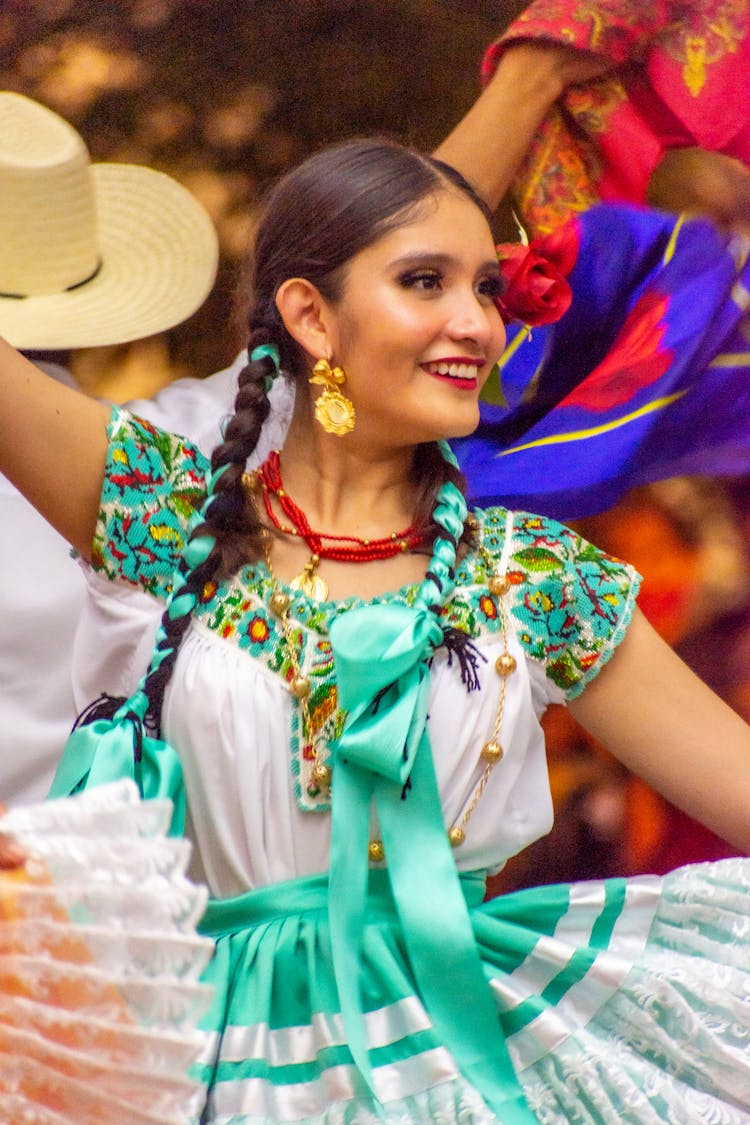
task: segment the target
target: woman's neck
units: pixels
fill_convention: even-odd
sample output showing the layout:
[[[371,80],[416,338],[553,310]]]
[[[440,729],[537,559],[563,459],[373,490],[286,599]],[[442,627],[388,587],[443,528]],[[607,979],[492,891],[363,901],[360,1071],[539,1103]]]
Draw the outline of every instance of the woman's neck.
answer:
[[[333,534],[351,534],[378,537],[409,524],[414,515],[413,449],[389,451],[373,450],[352,435],[341,437],[318,432],[309,425],[296,424],[293,420],[281,451],[281,470],[284,488],[304,512],[310,525]]]

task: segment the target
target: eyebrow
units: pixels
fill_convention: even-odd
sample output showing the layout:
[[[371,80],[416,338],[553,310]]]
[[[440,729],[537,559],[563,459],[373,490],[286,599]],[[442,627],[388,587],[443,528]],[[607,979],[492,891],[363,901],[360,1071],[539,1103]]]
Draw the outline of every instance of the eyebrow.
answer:
[[[431,251],[409,253],[396,259],[393,264],[394,268],[400,269],[422,265],[447,266],[454,264],[456,260],[452,255]],[[498,258],[492,258],[487,260],[478,267],[477,274],[484,273],[494,273],[499,274],[500,270]]]

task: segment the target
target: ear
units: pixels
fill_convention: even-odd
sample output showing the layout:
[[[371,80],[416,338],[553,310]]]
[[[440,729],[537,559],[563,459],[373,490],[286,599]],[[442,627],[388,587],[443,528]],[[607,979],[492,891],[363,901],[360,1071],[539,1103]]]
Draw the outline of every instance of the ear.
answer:
[[[310,355],[318,358],[331,355],[330,334],[331,310],[315,285],[303,278],[286,279],[277,292],[275,302],[285,327],[298,344]]]

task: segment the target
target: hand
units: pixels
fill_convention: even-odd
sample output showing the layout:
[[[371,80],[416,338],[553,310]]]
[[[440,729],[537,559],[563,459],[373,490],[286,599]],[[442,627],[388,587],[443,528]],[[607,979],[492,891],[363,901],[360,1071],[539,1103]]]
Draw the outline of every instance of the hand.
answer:
[[[617,69],[611,59],[596,53],[569,47],[552,40],[532,39],[510,41],[505,47],[504,54],[496,71],[496,75],[505,59],[515,55],[514,63],[517,68],[537,73],[548,82],[555,82],[556,98],[562,95],[568,86],[584,84],[601,78]]]

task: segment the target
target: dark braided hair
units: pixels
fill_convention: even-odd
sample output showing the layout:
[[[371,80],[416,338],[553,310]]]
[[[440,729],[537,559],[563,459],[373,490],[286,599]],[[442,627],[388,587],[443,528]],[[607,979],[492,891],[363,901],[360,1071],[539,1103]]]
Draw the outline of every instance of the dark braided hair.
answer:
[[[332,306],[343,296],[347,265],[354,256],[386,234],[417,219],[426,201],[447,188],[462,192],[491,220],[488,208],[465,179],[450,166],[389,140],[365,139],[345,142],[317,153],[281,179],[268,196],[248,264],[247,281],[251,302],[247,315],[249,363],[241,370],[233,413],[224,430],[224,439],[212,453],[213,485],[202,524],[193,534],[204,546],[181,566],[188,606],[211,579],[235,572],[242,562],[262,556],[262,526],[242,480],[247,458],[253,453],[269,411],[268,386],[277,372],[270,356],[252,357],[260,345],[276,345],[284,377],[295,383],[305,383],[310,375],[303,351],[286,330],[276,306],[276,293],[287,279],[300,276],[313,283]],[[445,461],[436,442],[417,446],[412,469],[416,496],[414,521],[433,537],[441,532],[432,518],[439,490],[449,480],[463,491],[464,482],[459,470]],[[177,612],[166,610],[155,661],[143,686],[149,701],[147,722],[158,730],[163,694],[192,611]]]

